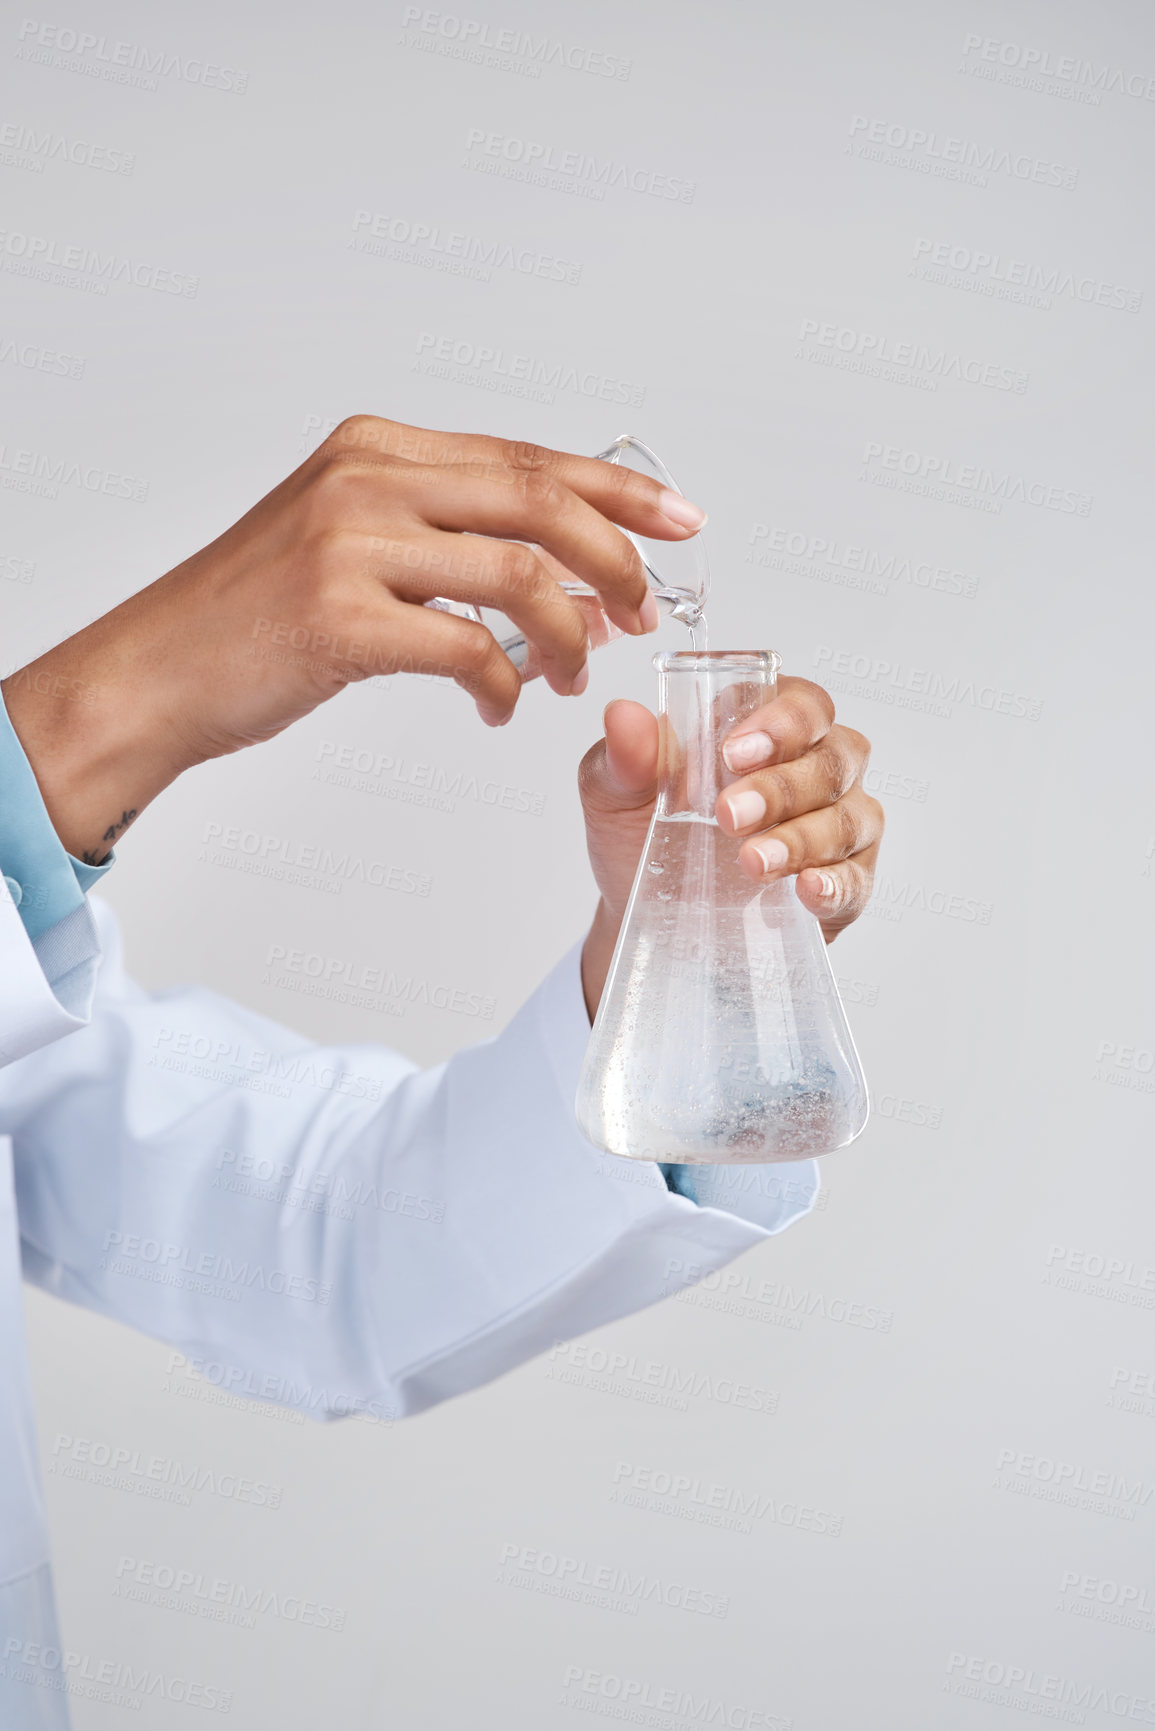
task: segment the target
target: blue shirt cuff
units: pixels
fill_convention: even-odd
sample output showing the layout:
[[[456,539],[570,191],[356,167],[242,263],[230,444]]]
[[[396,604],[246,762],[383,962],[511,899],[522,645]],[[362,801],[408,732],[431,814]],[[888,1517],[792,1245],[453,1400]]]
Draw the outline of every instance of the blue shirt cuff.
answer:
[[[5,879],[30,940],[35,940],[83,905],[87,891],[116,863],[113,853],[99,866],[88,865],[69,856],[59,839],[44,804],[35,776],[9,718],[0,692],[0,873]]]

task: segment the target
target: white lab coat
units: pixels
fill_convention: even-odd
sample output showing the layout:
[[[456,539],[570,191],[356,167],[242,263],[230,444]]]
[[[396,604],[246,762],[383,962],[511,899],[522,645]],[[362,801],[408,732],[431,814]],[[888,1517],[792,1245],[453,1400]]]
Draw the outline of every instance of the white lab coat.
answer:
[[[0,883],[0,1155],[11,1138],[11,1161],[0,1159],[0,1718],[5,1731],[67,1727],[67,1662],[60,1662],[21,1317],[19,1272],[52,1293],[130,1324],[177,1347],[240,1393],[278,1400],[321,1417],[357,1412],[399,1417],[478,1386],[562,1340],[640,1308],[706,1274],[808,1211],[818,1186],[813,1161],[778,1169],[742,1192],[741,1214],[671,1195],[657,1168],[601,1156],[577,1132],[572,1104],[588,1031],[576,950],[552,972],[503,1033],[426,1072],[381,1046],[323,1048],[198,986],[150,995],[126,979],[109,910],[82,908],[35,949]]]

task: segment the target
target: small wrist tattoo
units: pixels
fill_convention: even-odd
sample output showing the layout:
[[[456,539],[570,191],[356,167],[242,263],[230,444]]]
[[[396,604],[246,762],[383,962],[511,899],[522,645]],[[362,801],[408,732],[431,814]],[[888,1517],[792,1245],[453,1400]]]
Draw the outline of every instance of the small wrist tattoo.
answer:
[[[129,826],[138,814],[136,809],[123,811],[120,819],[116,821],[103,833],[102,841],[110,845],[99,854],[85,849],[81,856],[82,863],[92,866],[98,866],[106,859],[111,846],[120,832]]]

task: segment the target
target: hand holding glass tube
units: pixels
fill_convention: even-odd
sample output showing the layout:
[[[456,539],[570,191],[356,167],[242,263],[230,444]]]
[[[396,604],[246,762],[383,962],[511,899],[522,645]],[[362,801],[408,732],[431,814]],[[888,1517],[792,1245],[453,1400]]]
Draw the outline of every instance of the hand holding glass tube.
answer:
[[[696,533],[680,542],[658,541],[627,528],[627,534],[640,556],[652,597],[660,609],[690,628],[692,646],[705,648],[704,610],[709,591],[710,571],[704,540]],[[563,592],[572,597],[586,621],[590,649],[598,648],[622,634],[607,615],[594,588],[575,579],[544,547],[534,549]],[[620,434],[596,459],[653,478],[663,488],[663,498],[685,497],[655,451],[632,434]],[[540,656],[523,632],[499,636],[499,645],[526,682],[542,671]],[[479,609],[438,598],[427,604],[485,623]],[[691,514],[699,510],[687,501],[685,508]]]

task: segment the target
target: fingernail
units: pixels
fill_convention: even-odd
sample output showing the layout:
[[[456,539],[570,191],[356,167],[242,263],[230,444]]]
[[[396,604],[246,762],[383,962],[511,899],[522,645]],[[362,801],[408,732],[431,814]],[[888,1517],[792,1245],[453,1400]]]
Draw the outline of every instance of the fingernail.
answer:
[[[734,737],[726,741],[723,747],[723,759],[729,769],[735,773],[767,763],[774,752],[774,742],[768,734],[756,731]]]
[[[697,530],[706,522],[706,512],[672,489],[662,489],[658,499],[658,507],[662,514],[679,527],[688,530]]]
[[[837,886],[832,876],[825,872],[817,872],[820,885],[820,894],[824,899],[835,896]]]
[[[648,591],[638,611],[639,620],[645,632],[651,632],[657,629],[659,622],[659,612],[656,601],[652,593]]]
[[[574,679],[571,686],[571,695],[580,696],[585,692],[589,684],[589,667],[587,661],[582,667]]]
[[[753,843],[753,848],[762,862],[764,871],[776,870],[788,862],[789,849],[777,838],[766,838]]]
[[[747,828],[764,817],[766,813],[766,801],[757,790],[748,789],[727,796],[725,802],[732,826],[736,830]],[[777,841],[774,845],[781,847],[781,843]]]

